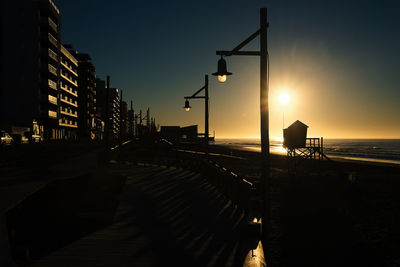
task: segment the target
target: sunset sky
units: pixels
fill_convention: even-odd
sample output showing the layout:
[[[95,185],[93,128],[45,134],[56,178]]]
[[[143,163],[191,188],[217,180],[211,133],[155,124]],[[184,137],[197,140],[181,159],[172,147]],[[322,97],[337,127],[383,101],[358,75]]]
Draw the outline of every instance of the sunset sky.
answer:
[[[216,71],[218,57],[215,50],[231,50],[259,28],[259,7],[267,7],[269,20],[268,41],[270,60],[270,89],[269,96],[270,118],[270,136],[275,139],[282,136],[283,112],[286,126],[298,119],[310,126],[308,136],[332,138],[400,138],[400,1],[227,1],[210,0],[200,1],[156,1],[54,0],[62,15],[62,43],[73,45],[78,51],[91,54],[97,70],[97,76],[105,80],[106,75],[111,75],[111,85],[123,90],[125,101],[133,100],[135,111],[149,107],[152,115],[160,125],[185,125],[198,124],[201,132],[204,128],[204,100],[190,101],[192,108],[189,112],[184,112],[184,97],[192,94],[204,85],[204,74],[209,74],[210,114],[210,132],[216,131],[216,138],[235,137],[259,137],[259,57],[226,57],[228,71],[233,73],[223,85],[211,74]],[[279,95],[284,92],[288,94],[290,99],[286,105],[280,104]],[[259,50],[259,38],[243,50]]]

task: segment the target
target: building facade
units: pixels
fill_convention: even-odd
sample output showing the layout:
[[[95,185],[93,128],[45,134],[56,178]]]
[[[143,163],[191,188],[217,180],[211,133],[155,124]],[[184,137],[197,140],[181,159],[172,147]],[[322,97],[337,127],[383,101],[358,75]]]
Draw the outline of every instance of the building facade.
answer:
[[[78,119],[78,75],[77,71],[78,67],[78,62],[76,58],[61,44],[60,63],[59,95],[59,118],[60,138],[67,139],[77,139]]]
[[[129,124],[128,110],[128,106],[126,102],[124,101],[121,102],[120,121],[120,134],[122,139],[124,140],[128,138]]]
[[[97,78],[96,81],[97,110],[98,117],[105,123],[103,124],[104,130],[104,138],[108,138],[108,141],[115,141],[119,139],[121,127],[120,120],[120,115],[121,111],[120,102],[119,90],[116,88],[109,88],[109,82],[106,83],[104,80]]]
[[[60,30],[60,12],[51,0],[37,0],[35,1],[6,1],[2,3],[1,14],[3,20],[0,31],[1,46],[0,90],[0,123],[2,128],[9,128],[15,126],[24,127],[48,139],[56,139],[58,132],[58,88],[60,64],[59,60],[61,35]]]
[[[108,128],[109,132],[109,136],[110,138],[111,136],[112,140],[118,140],[120,136],[121,125],[120,118],[121,112],[119,90],[116,88],[108,88],[109,92],[108,110],[108,114],[109,114],[111,119],[110,123],[110,127]]]
[[[5,129],[9,128],[24,127],[34,134],[40,135],[46,140],[76,138],[78,97],[77,78],[77,60],[61,44],[61,23],[60,12],[51,0],[32,0],[30,1],[5,1],[2,5],[1,14],[3,21],[0,32],[1,42],[0,51],[1,55],[0,82],[0,126]]]
[[[67,46],[70,52],[78,61],[78,86],[79,90],[78,107],[79,107],[78,112],[79,116],[78,121],[79,129],[79,136],[84,139],[91,139],[89,140],[101,139],[100,134],[98,131],[96,126],[97,122],[96,91],[96,80],[95,67],[89,54],[84,53],[80,53],[76,50],[72,50],[72,46]]]

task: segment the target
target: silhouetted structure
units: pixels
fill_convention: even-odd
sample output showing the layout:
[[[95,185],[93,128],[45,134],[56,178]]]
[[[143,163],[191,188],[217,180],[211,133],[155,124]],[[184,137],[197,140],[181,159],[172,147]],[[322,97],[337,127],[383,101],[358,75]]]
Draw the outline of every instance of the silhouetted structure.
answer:
[[[126,102],[124,101],[122,101],[121,104],[121,136],[122,140],[126,139],[128,135],[129,124],[128,117],[128,106]]]
[[[294,158],[298,158],[300,157],[305,158],[320,159],[324,158],[329,159],[323,152],[323,138],[307,138],[307,130],[308,126],[301,122],[302,121],[297,120],[286,129],[283,129],[283,137],[284,135],[283,147],[286,148],[289,157]]]
[[[108,111],[108,113],[111,119],[111,124],[109,129],[111,138],[115,140],[118,139],[120,132],[120,108],[121,102],[120,104],[119,90],[116,88],[108,88],[109,92]]]
[[[182,127],[181,129],[181,133],[180,134],[182,139],[185,141],[193,142],[198,141],[198,126],[196,125],[193,125],[191,126]]]
[[[185,105],[184,107],[186,111],[190,111],[189,99],[204,99],[205,103],[205,124],[204,141],[207,145],[209,141],[209,103],[208,84],[208,75],[205,75],[205,85],[194,93],[192,96],[188,96],[184,97],[185,99]],[[204,89],[204,96],[198,96],[199,93],[203,91]]]
[[[96,118],[97,116],[96,125],[97,131],[101,133],[101,139],[105,140],[104,139],[106,134],[105,135],[106,129],[106,125],[107,109],[106,111],[107,105],[106,106],[107,98],[107,86],[105,81],[100,79],[101,78],[96,78],[96,83],[95,81],[96,87],[95,86],[96,96]]]
[[[96,89],[95,91],[96,83],[95,66],[91,61],[92,59],[89,54],[85,53],[80,53],[76,50],[73,50],[71,46],[66,46],[69,50],[69,51],[78,61],[78,86],[79,90],[78,105],[79,116],[78,125],[79,135],[81,138],[94,140],[95,139],[101,139],[101,134],[98,130],[96,126],[97,115],[96,108]]]
[[[306,142],[307,130],[308,126],[301,122],[301,121],[297,120],[286,129],[283,130],[284,139],[283,146],[288,148],[292,148],[305,147]]]
[[[120,103],[119,90],[116,88],[108,88],[109,84],[102,80],[98,78],[96,80],[96,85],[97,107],[98,115],[104,123],[104,138],[108,137],[109,141],[118,139],[120,131]]]
[[[133,138],[135,134],[135,130],[134,132],[135,126],[135,116],[133,108],[133,101],[131,101],[130,111],[129,109],[128,114],[128,134],[130,138]]]
[[[163,138],[171,142],[175,143],[179,143],[181,140],[181,128],[178,126],[161,126],[160,135],[161,133],[161,138]]]
[[[167,139],[169,141],[174,143],[185,142],[204,142],[204,137],[205,139],[204,133],[198,133],[198,125],[193,125],[184,127],[176,126],[161,126],[160,133],[161,138]],[[209,141],[213,141],[215,137],[209,137]],[[154,125],[154,131],[156,128]],[[154,124],[155,125],[155,121]]]

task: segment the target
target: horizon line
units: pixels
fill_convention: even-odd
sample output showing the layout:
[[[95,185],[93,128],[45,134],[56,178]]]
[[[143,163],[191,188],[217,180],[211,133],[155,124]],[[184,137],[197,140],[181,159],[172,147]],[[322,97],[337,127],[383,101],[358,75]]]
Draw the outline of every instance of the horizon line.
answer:
[[[355,139],[374,140],[400,140],[400,137],[322,137],[325,139]],[[260,137],[248,136],[230,137],[222,136],[224,137],[215,137],[215,139],[260,139]],[[273,140],[281,140],[283,139],[282,137],[276,138],[278,137],[271,137],[268,139]]]

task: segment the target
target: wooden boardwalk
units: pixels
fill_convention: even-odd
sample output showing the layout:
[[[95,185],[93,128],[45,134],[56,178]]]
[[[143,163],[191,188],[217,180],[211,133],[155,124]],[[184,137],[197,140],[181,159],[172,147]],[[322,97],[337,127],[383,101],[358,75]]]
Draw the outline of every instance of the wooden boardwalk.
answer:
[[[244,213],[227,199],[214,187],[196,173],[179,169],[144,166],[124,165],[114,165],[113,172],[127,176],[126,184],[121,196],[119,206],[112,225],[82,238],[54,252],[38,261],[33,262],[31,266],[242,266],[243,262],[248,251],[243,245],[241,231],[242,227],[245,223]]]

